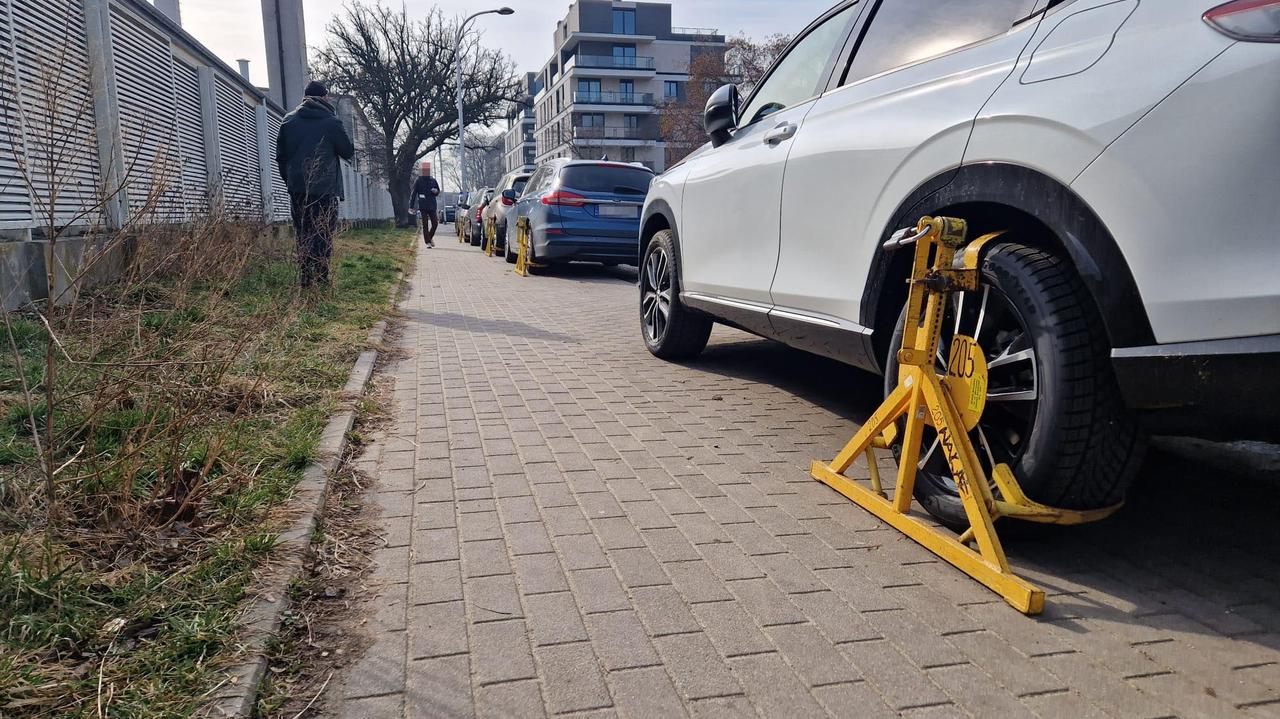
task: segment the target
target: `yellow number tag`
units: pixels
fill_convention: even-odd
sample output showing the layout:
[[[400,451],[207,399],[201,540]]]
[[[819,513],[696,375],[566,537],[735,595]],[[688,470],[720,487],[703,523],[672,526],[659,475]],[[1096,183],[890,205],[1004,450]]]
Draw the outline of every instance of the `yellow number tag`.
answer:
[[[974,338],[962,335],[958,335],[952,338],[945,385],[952,402],[963,418],[967,431],[976,427],[985,409],[988,384],[988,368],[984,353]]]

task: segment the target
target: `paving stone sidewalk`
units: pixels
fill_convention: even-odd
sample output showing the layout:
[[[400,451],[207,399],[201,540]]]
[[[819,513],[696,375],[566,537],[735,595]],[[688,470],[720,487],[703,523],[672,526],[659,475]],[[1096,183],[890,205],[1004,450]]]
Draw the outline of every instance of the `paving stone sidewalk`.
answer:
[[[633,272],[584,267],[521,280],[506,265],[446,236],[435,250],[422,251],[403,310],[402,358],[387,370],[394,379],[393,424],[360,461],[372,477],[385,546],[375,554],[378,595],[364,610],[373,645],[331,685],[328,712],[340,717],[807,717],[1280,717],[1280,486],[1154,455],[1130,507],[1115,521],[1087,528],[1034,533],[1009,543],[1012,563],[1051,592],[1042,618],[1026,617],[807,475],[810,460],[831,457],[879,400],[878,378],[719,327],[704,358],[681,366],[648,356],[639,337]]]

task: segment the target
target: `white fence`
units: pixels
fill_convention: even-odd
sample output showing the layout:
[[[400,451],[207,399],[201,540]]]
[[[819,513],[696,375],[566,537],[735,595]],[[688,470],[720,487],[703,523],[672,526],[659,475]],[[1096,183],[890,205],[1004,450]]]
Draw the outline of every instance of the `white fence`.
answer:
[[[39,228],[55,225],[115,226],[143,211],[161,222],[180,221],[207,212],[215,202],[229,213],[246,218],[286,221],[289,217],[289,198],[275,167],[275,137],[285,111],[144,0],[0,0],[0,238],[39,239]],[[391,219],[393,213],[389,193],[372,183],[357,162],[343,167],[347,198],[341,216],[352,221]]]

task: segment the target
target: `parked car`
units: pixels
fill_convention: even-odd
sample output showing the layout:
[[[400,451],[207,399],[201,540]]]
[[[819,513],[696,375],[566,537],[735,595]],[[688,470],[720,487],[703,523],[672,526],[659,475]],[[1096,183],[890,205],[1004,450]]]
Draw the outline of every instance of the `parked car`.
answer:
[[[926,214],[948,214],[968,220],[972,236],[1004,231],[985,251],[983,287],[950,309],[946,332],[976,336],[990,364],[989,404],[975,437],[985,463],[1008,462],[1031,498],[1069,508],[1098,508],[1120,501],[1143,456],[1143,429],[1274,440],[1280,431],[1280,280],[1275,239],[1264,228],[1280,225],[1280,146],[1271,130],[1280,102],[1280,0],[1238,0],[1217,5],[1189,0],[970,0],[865,0],[840,2],[800,34],[744,102],[733,87],[721,88],[707,103],[705,123],[712,142],[656,181],[643,214],[640,305],[645,344],[659,358],[688,358],[701,352],[716,321],[867,369],[882,371],[894,383],[910,252],[887,253],[881,241]],[[953,525],[966,521],[942,453],[926,447],[915,495],[929,512]],[[817,208],[839,207],[838,221]]]
[[[470,206],[467,211],[465,221],[464,232],[471,245],[478,247],[482,245],[483,239],[482,215],[483,211],[493,196],[493,188],[484,188],[471,193]]]
[[[495,189],[493,199],[488,205],[483,213],[482,222],[487,222],[490,217],[496,221],[497,239],[498,248],[506,248],[507,216],[526,186],[531,175],[522,171],[515,171],[504,176]]]
[[[468,198],[469,194],[461,191],[458,196],[458,201],[457,208],[454,220],[456,233],[460,240],[467,236],[465,231],[466,225],[466,220],[470,206]]]
[[[653,172],[642,166],[610,162],[557,159],[544,164],[535,171],[523,193],[517,199],[510,190],[507,197],[516,201],[514,210],[508,217],[506,255],[509,262],[515,262],[516,242],[516,224],[511,218],[529,217],[531,223],[531,252],[537,262],[556,263],[575,260],[595,262],[611,265],[635,262],[638,252],[641,209],[654,176]]]

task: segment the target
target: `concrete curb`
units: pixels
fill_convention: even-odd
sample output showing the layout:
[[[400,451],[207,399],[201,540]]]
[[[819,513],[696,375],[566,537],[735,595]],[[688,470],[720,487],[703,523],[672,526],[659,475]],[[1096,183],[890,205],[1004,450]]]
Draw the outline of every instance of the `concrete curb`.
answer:
[[[266,581],[251,590],[256,593],[244,615],[240,640],[244,659],[222,672],[223,678],[198,716],[217,718],[249,719],[253,714],[259,691],[268,667],[267,652],[269,641],[278,634],[284,612],[289,605],[288,592],[291,585],[302,575],[313,535],[325,510],[330,479],[340,467],[356,417],[354,401],[363,395],[372,377],[379,354],[378,350],[372,349],[361,353],[351,372],[342,397],[344,407],[329,419],[317,448],[318,459],[306,468],[290,504],[303,513],[279,537]],[[375,324],[368,338],[368,345],[375,347],[381,344],[387,328],[387,319]],[[396,281],[391,298],[392,309],[397,306],[404,277]]]

